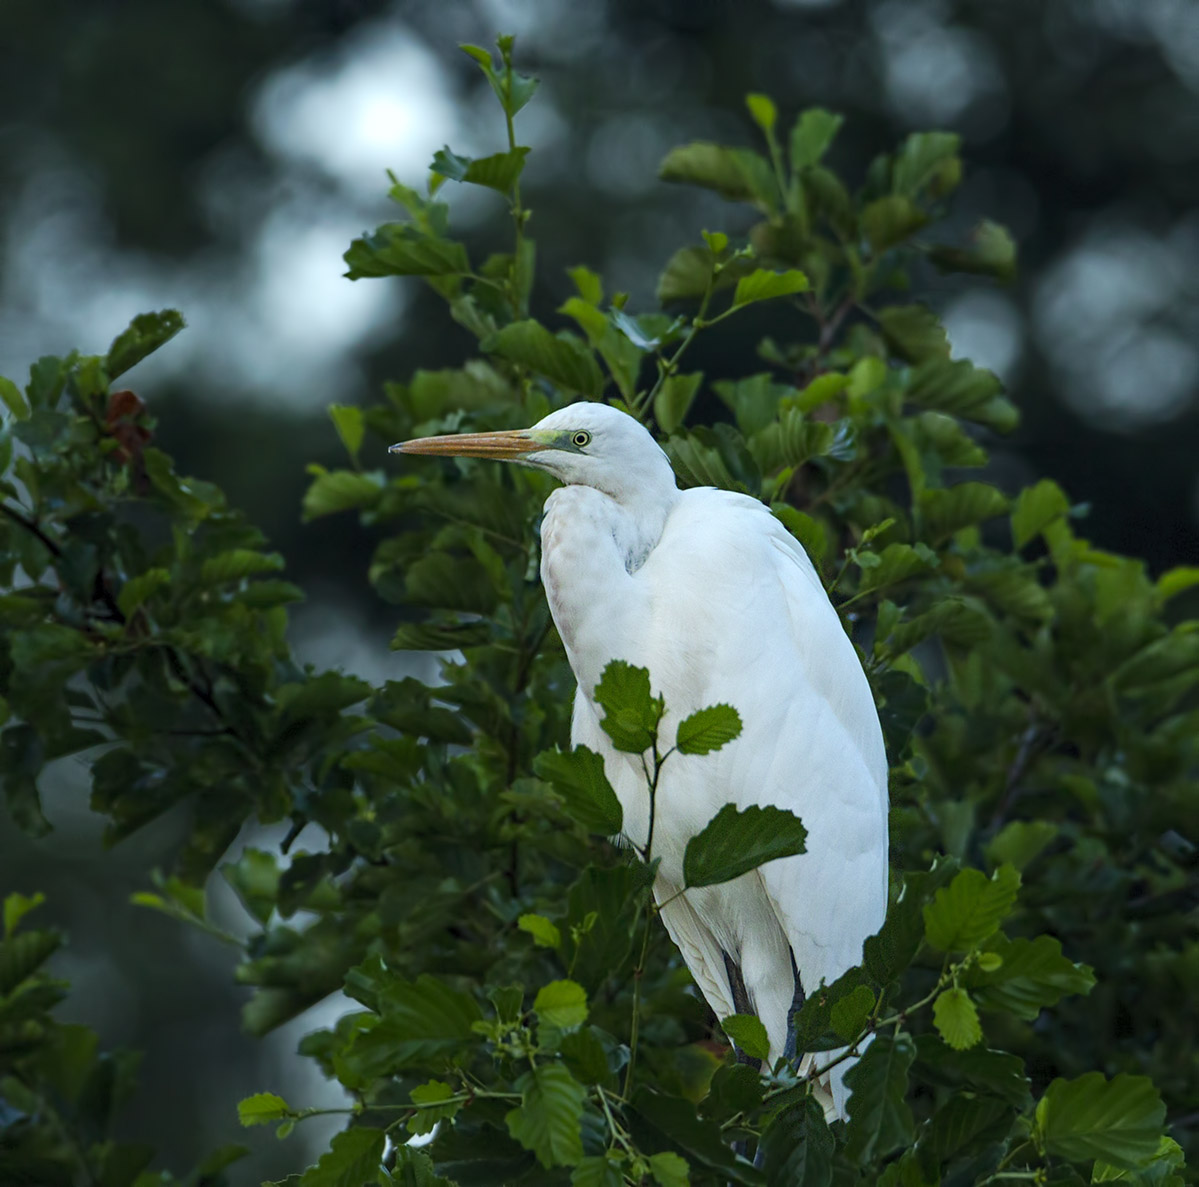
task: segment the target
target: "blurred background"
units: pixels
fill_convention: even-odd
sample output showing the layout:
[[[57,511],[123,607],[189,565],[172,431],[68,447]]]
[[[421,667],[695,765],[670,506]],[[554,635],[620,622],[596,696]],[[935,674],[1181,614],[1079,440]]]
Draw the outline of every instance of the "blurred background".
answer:
[[[40,353],[101,352],[135,312],[172,306],[185,312],[189,330],[128,377],[160,419],[160,441],[185,470],[218,482],[267,532],[311,597],[295,616],[295,641],[304,658],[382,681],[401,669],[387,648],[392,617],[364,581],[371,541],[343,520],[303,527],[298,518],[307,461],[342,462],[324,406],[374,400],[382,380],[460,361],[471,342],[415,281],[345,281],[340,256],[352,237],[392,216],[384,170],[418,185],[436,148],[483,154],[503,148],[503,124],[481,73],[454,46],[515,32],[519,61],[543,86],[518,121],[518,141],[533,146],[523,186],[540,255],[536,308],[544,318],[566,293],[565,267],[584,262],[649,309],[658,267],[703,227],[743,232],[749,213],[655,179],[657,162],[672,145],[692,139],[753,143],[743,94],[769,92],[788,121],[799,107],[823,104],[848,116],[830,162],[851,181],[909,130],[945,127],[962,133],[968,176],[955,204],[954,230],[962,236],[983,215],[1008,224],[1021,247],[1020,277],[1012,287],[942,280],[924,295],[944,314],[955,350],[1001,375],[1023,413],[1022,428],[998,449],[997,480],[1010,487],[1047,474],[1092,508],[1084,531],[1099,546],[1143,555],[1154,573],[1199,555],[1199,7],[1190,0],[462,0],[8,0],[0,6],[0,373],[21,380]],[[86,806],[86,770],[68,763],[49,780],[55,834],[33,846],[0,815],[0,891],[44,889],[73,940],[60,970],[77,984],[67,1012],[100,1030],[103,1043],[144,1049],[142,1084],[124,1129],[160,1147],[160,1164],[184,1171],[207,1149],[248,1136],[256,1155],[234,1172],[239,1184],[301,1168],[330,1127],[277,1144],[267,1131],[239,1132],[233,1108],[239,1097],[270,1087],[298,1105],[334,1104],[314,1067],[293,1055],[297,1038],[343,1008],[327,1002],[261,1044],[239,1033],[234,949],[126,903],[151,866],[167,862],[183,822],[167,819],[109,853]],[[481,249],[508,241],[499,197],[453,192],[456,227]],[[711,379],[752,367],[753,340],[731,329],[694,357]],[[214,918],[234,931],[243,927],[231,895],[214,886]]]

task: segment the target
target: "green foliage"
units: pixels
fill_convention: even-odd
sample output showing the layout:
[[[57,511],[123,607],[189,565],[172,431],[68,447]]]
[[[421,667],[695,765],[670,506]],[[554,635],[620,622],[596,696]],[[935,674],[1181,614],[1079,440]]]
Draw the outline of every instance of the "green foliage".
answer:
[[[615,835],[621,831],[623,819],[622,807],[605,775],[602,757],[582,746],[569,753],[544,752],[535,758],[533,768],[537,775],[551,784],[569,813],[591,831],[607,835]]]
[[[996,376],[950,354],[937,314],[905,293],[935,267],[1007,278],[1015,262],[1010,236],[987,222],[964,247],[930,240],[962,173],[955,135],[918,132],[848,185],[823,163],[842,119],[818,108],[800,114],[785,139],[770,99],[749,99],[764,151],[696,143],[668,154],[661,175],[742,203],[721,233],[694,228],[664,263],[658,296],[681,313],[634,309],[583,267],[562,310],[578,334],[530,309],[535,259],[513,119],[536,92],[501,37],[498,55],[465,45],[499,99],[508,142],[478,159],[438,152],[425,195],[394,182],[402,217],[353,242],[346,256],[349,277],[418,277],[474,342],[461,367],[416,372],[371,407],[329,410],[350,468],[311,468],[304,518],[353,513],[378,537],[367,579],[399,613],[395,647],[443,652],[437,681],[366,682],[298,665],[286,641],[287,603],[301,597],[263,536],[208,483],[177,474],[142,399],[110,382],[183,325],[172,312],[139,317],[106,355],[39,359],[24,387],[0,381],[0,721],[0,779],[11,818],[32,834],[47,832],[38,783],[47,762],[78,755],[90,768],[92,802],[114,843],[182,804],[193,821],[176,866],[134,901],[211,932],[202,886],[246,822],[289,821],[279,852],[250,849],[221,868],[252,924],[236,976],[249,990],[245,1028],[262,1035],[339,989],[362,1007],[300,1045],[350,1095],[349,1126],[292,1184],[363,1184],[969,1184],[1007,1176],[1045,1181],[1179,1182],[1182,1154],[1162,1130],[1199,1107],[1193,930],[1199,755],[1199,634],[1170,600],[1197,582],[1190,568],[1151,581],[1139,562],[1097,551],[1075,534],[1078,511],[1052,482],[1009,493],[967,477],[1017,417]],[[536,523],[552,482],[541,473],[460,461],[363,472],[363,449],[431,433],[527,425],[577,396],[614,400],[656,428],[681,478],[759,497],[808,549],[858,646],[879,707],[891,763],[893,894],[887,921],[856,967],[830,985],[809,985],[795,1024],[806,1070],[736,1065],[720,1027],[752,1058],[770,1054],[756,1018],[709,1018],[654,914],[652,844],[617,848],[625,815],[598,754],[566,749],[573,683],[537,581]],[[129,1059],[98,1055],[94,1036],[52,1017],[65,988],[45,971],[61,937],[25,925],[38,896],[6,899],[0,964],[0,1180],[146,1185],[147,1152],[109,1138],[110,1115],[130,1085]],[[617,661],[590,690],[608,738],[645,772],[651,827],[662,765],[705,763],[756,725],[722,703],[673,717],[645,668]],[[805,847],[803,820],[779,808],[726,806],[686,846],[684,890],[720,884]],[[696,424],[706,377],[681,370],[696,336],[770,297],[787,339],[761,342],[762,372],[709,384],[729,415],[718,424]],[[478,265],[451,225],[445,179],[491,189],[512,214],[512,241]],[[848,1123],[826,1124],[812,1085],[853,1056]],[[313,1112],[266,1091],[241,1102],[241,1122],[291,1128]],[[190,1179],[216,1185],[236,1152],[222,1151]]]
[[[677,730],[676,745],[679,753],[702,755],[719,749],[740,735],[742,727],[741,718],[735,709],[727,705],[716,705],[698,711],[680,722]]]
[[[291,1112],[286,1102],[278,1095],[271,1093],[258,1093],[239,1102],[237,1111],[240,1123],[247,1127],[284,1120]]]
[[[658,726],[664,711],[663,700],[651,694],[649,671],[615,660],[608,664],[594,692],[595,703],[605,712],[600,724],[618,750],[639,754],[655,746]]]
[[[732,1015],[721,1020],[722,1028],[738,1047],[753,1059],[765,1060],[769,1053],[769,1040],[762,1022],[754,1015]]]
[[[994,933],[1015,904],[1021,878],[1013,868],[1003,866],[989,880],[977,870],[969,869],[961,871],[947,887],[937,892],[932,903],[924,909],[925,932],[928,942],[936,949],[947,952],[969,952]]]
[[[1034,1135],[1037,1145],[1047,1153],[1075,1161],[1098,1159],[1125,1170],[1135,1170],[1150,1163],[1157,1153],[1166,1109],[1151,1082],[1146,1077],[1121,1075],[1108,1082],[1099,1072],[1092,1072],[1073,1080],[1056,1079],[1050,1084],[1037,1106]]]
[[[683,867],[687,887],[701,887],[729,881],[771,860],[804,852],[807,832],[799,818],[787,810],[771,806],[752,806],[740,811],[732,804],[726,804],[707,826],[687,843]]]

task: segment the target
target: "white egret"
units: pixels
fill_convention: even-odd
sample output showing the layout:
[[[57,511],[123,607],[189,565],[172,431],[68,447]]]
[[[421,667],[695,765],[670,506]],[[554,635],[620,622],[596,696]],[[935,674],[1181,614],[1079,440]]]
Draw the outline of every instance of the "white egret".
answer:
[[[599,753],[623,808],[626,835],[643,848],[648,832],[649,796],[638,756],[616,751],[602,728],[592,694],[608,661],[618,658],[649,669],[654,692],[666,698],[662,737],[671,738],[680,719],[715,702],[733,705],[744,728],[738,739],[706,757],[677,755],[664,764],[656,796],[653,856],[662,859],[654,890],[666,928],[718,1019],[749,1007],[763,1021],[773,1060],[786,1052],[791,1011],[800,991],[809,992],[861,962],[864,940],[883,924],[887,899],[887,764],[877,711],[857,654],[803,548],[760,501],[711,487],[679,491],[668,458],[643,426],[620,410],[596,403],[577,403],[556,411],[528,430],[430,437],[392,446],[401,452],[491,458],[540,467],[567,485],[550,494],[543,519],[541,572],[549,604],[578,684],[571,739]],[[685,845],[727,804],[780,806],[800,816],[808,831],[805,853],[768,863],[728,883],[680,892]],[[845,1117],[845,1061],[817,1085],[828,1115]]]

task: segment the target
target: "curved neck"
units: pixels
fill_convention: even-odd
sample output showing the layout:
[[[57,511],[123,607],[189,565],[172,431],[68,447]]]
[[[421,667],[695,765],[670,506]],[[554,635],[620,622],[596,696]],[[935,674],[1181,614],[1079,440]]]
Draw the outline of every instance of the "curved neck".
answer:
[[[669,492],[661,492],[632,500],[614,500],[622,513],[613,519],[613,527],[618,545],[624,554],[625,568],[630,573],[636,572],[644,563],[661,538],[667,520],[680,492],[673,486],[673,473]]]
[[[596,482],[594,488],[616,503],[611,521],[613,535],[625,557],[625,568],[631,573],[639,569],[661,538],[666,522],[680,495],[674,473],[665,454],[657,449],[638,465],[611,475],[610,481]]]

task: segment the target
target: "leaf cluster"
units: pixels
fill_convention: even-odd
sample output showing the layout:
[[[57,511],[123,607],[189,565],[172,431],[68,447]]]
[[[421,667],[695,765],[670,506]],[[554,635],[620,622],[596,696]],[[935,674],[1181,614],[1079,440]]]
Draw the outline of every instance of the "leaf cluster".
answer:
[[[1165,1131],[1199,1107],[1194,991],[1199,779],[1199,632],[1171,608],[1199,571],[1177,570],[1152,581],[1139,561],[1098,551],[1077,533],[1083,514],[1052,481],[1008,492],[987,481],[988,450],[1017,417],[995,376],[951,355],[937,315],[907,295],[929,266],[1007,279],[1015,262],[1011,238],[988,222],[967,245],[939,242],[935,230],[962,172],[956,136],[919,132],[873,163],[855,190],[824,163],[841,118],[810,109],[782,136],[771,100],[749,97],[764,151],[691,143],[666,156],[663,179],[713,190],[745,210],[744,233],[702,232],[665,261],[657,310],[638,311],[583,266],[556,317],[532,316],[535,251],[519,186],[528,150],[515,142],[514,118],[536,91],[501,38],[498,55],[467,46],[499,100],[508,144],[482,159],[439,151],[423,193],[392,179],[400,218],[355,241],[345,255],[350,278],[419,277],[475,340],[471,358],[388,385],[379,404],[330,409],[348,463],[311,472],[305,517],[354,513],[379,539],[366,576],[397,616],[396,649],[441,653],[440,681],[366,682],[297,665],[286,640],[287,603],[301,597],[261,535],[209,483],[180,476],[154,442],[154,421],[142,399],[112,381],[181,327],[177,313],[142,316],[103,356],[39,360],[25,389],[0,381],[8,416],[0,436],[0,774],[10,815],[33,834],[47,830],[37,787],[48,760],[84,756],[113,842],[184,802],[194,822],[175,868],[136,901],[211,932],[202,884],[214,869],[236,890],[255,929],[237,965],[247,1031],[262,1035],[339,988],[360,1006],[300,1047],[352,1096],[347,1127],[294,1184],[350,1184],[967,1184],[1003,1181],[1181,1183],[1182,1150]],[[757,1018],[711,1019],[655,915],[653,847],[619,846],[624,814],[598,754],[565,748],[574,683],[538,582],[537,521],[551,481],[540,473],[464,459],[402,471],[364,468],[385,443],[431,433],[524,426],[577,397],[610,400],[655,427],[681,478],[762,498],[811,555],[860,650],[878,702],[891,762],[894,881],[886,924],[836,983],[809,987],[795,1020],[803,1065],[754,1066],[770,1054]],[[149,1180],[73,1112],[94,1072],[86,1041],[49,1014],[62,991],[41,969],[57,939],[19,928],[28,900],[9,898],[0,958],[0,1178],[31,1156],[116,1187]],[[666,735],[652,670],[615,663],[594,692],[612,746],[642,759],[651,804],[663,764],[697,762],[755,728],[728,705],[710,704]],[[727,807],[687,846],[685,894],[804,850],[803,821],[776,809]],[[761,373],[713,381],[682,366],[695,337],[769,299],[789,315],[790,340],[760,342]],[[511,212],[512,241],[485,258],[451,230],[449,183],[490,189]],[[290,1129],[314,1111],[266,1091],[241,1102],[241,1122]],[[282,848],[221,860],[246,821],[290,821]],[[813,1090],[837,1064],[848,1064],[849,1120],[828,1125]],[[706,425],[692,411],[708,387],[728,415]]]

